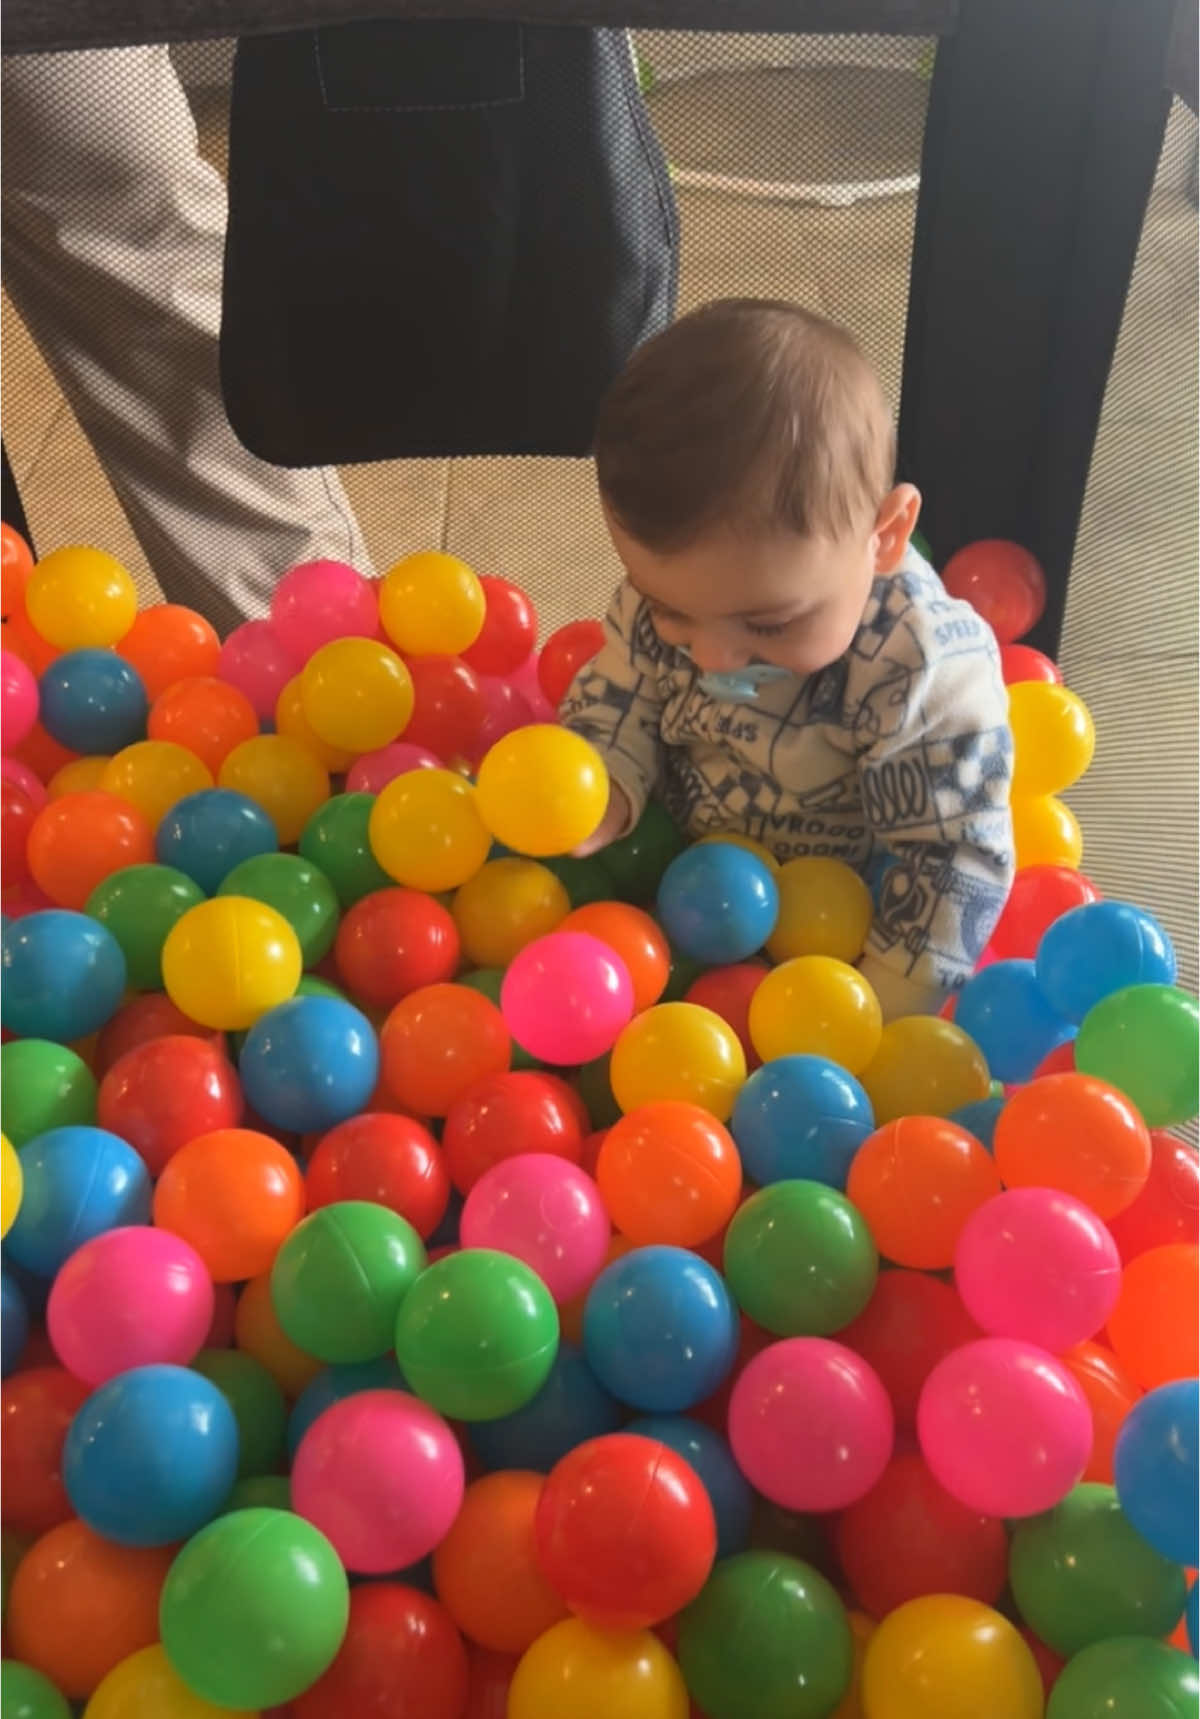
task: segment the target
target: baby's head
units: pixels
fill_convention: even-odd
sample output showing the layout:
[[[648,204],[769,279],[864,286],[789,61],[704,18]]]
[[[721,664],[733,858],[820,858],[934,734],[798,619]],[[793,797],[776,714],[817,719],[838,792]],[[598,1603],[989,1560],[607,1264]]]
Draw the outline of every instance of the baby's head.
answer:
[[[714,302],[684,317],[640,348],[606,395],[600,410],[595,449],[599,485],[609,527],[632,584],[646,597],[654,624],[666,643],[686,649],[701,671],[726,672],[760,661],[806,675],[826,666],[847,651],[862,618],[873,578],[898,566],[916,521],[921,498],[911,485],[894,485],[894,436],[890,412],[877,377],[848,333],[814,314],[780,301],[730,300]]]

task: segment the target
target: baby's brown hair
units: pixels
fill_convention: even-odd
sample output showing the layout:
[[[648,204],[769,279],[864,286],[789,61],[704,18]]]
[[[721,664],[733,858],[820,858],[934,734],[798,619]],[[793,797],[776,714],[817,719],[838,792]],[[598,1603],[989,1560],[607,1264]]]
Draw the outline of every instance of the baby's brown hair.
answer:
[[[868,525],[894,482],[895,443],[891,414],[876,375],[849,333],[820,316],[784,301],[728,298],[692,311],[639,348],[601,402],[594,447],[600,493],[616,524],[650,550],[668,553],[687,548],[717,526],[751,538],[786,532],[834,538]]]

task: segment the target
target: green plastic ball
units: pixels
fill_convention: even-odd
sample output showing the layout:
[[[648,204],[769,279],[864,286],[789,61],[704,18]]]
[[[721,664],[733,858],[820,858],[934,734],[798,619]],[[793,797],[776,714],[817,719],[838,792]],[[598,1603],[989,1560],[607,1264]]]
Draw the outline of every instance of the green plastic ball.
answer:
[[[252,1508],[266,1508],[285,1511],[291,1509],[290,1481],[287,1475],[273,1474],[256,1474],[237,1481],[221,1514]]]
[[[1196,1719],[1200,1680],[1196,1659],[1164,1643],[1140,1636],[1117,1638],[1093,1644],[1071,1659],[1059,1675],[1050,1693],[1045,1719]]]
[[[284,852],[256,855],[236,865],[220,884],[217,895],[241,895],[272,906],[292,926],[300,943],[304,967],[309,968],[320,962],[334,945],[339,919],[339,900],[334,886],[317,865],[302,857]]]
[[[556,876],[566,889],[572,909],[600,901],[613,899],[614,885],[603,863],[601,855],[597,854],[586,858],[576,858],[569,856],[545,856],[539,861]]]
[[[559,1325],[557,1310],[546,1285],[531,1269],[511,1256],[489,1249],[469,1249],[444,1257],[426,1270],[400,1307],[395,1330],[396,1355],[404,1377],[417,1395],[447,1418],[469,1421],[493,1420],[513,1413],[532,1399],[548,1377],[558,1349]]]
[[[344,1201],[322,1207],[303,1220],[282,1244],[271,1269],[270,1289],[273,1308],[286,1335],[304,1351],[328,1363],[364,1362],[391,1350],[398,1310],[427,1264],[425,1248],[413,1226],[392,1210],[367,1201]]]
[[[71,1706],[49,1679],[29,1665],[14,1659],[4,1659],[0,1664],[0,1709],[5,1719],[71,1719]]]
[[[678,1658],[692,1700],[712,1719],[827,1719],[848,1688],[853,1666],[853,1638],[845,1610],[832,1585],[810,1565],[774,1551],[749,1551],[718,1562],[702,1591],[679,1617]]]
[[[95,1123],[98,1090],[96,1080],[82,1059],[67,1047],[39,1039],[19,1039],[0,1047],[0,1125],[14,1147],[18,1149],[38,1134],[59,1126]]]
[[[346,1633],[350,1595],[345,1571],[326,1537],[307,1521],[288,1511],[254,1508],[219,1517],[186,1542],[169,1570],[160,1601],[160,1629],[164,1648],[175,1671],[194,1693],[213,1703],[234,1708],[260,1709],[286,1703],[310,1687],[332,1662]]]
[[[286,1435],[287,1407],[282,1391],[266,1368],[252,1356],[237,1350],[205,1348],[191,1361],[191,1367],[209,1379],[228,1400],[237,1424],[239,1452],[237,1478],[271,1474],[277,1467],[283,1454]]]
[[[839,1192],[824,1184],[806,1180],[784,1180],[759,1190],[739,1208],[729,1226],[724,1245],[724,1273],[738,1306],[753,1321],[779,1337],[832,1336],[856,1318],[870,1300],[878,1275],[878,1253],[867,1225],[855,1207]]]
[[[348,793],[331,797],[314,812],[301,835],[298,850],[301,857],[319,869],[333,886],[343,911],[347,910],[364,896],[377,890],[393,886],[394,881],[377,863],[369,845],[368,824],[375,796],[364,793]]]
[[[665,1002],[686,1000],[686,994],[697,979],[710,970],[709,965],[671,948],[671,963],[667,983],[660,1000]]]
[[[587,1110],[593,1130],[607,1129],[621,1119],[622,1112],[612,1092],[610,1076],[610,1056],[606,1054],[580,1067],[577,1077],[578,1092]]]
[[[167,865],[141,864],[120,870],[102,881],[90,894],[83,911],[108,928],[125,954],[128,984],[132,989],[145,991],[162,990],[163,984],[161,958],[163,945],[177,921],[189,910],[207,899],[197,884],[183,872]]]
[[[637,824],[629,834],[605,848],[599,857],[610,882],[610,895],[637,905],[648,905],[654,901],[663,874],[670,863],[685,847],[685,839],[661,804],[651,799],[647,804]]]
[[[1011,1588],[1025,1623],[1053,1650],[1067,1658],[1096,1643],[1118,1636],[1144,1635],[1159,1638],[1169,1635],[1182,1615],[1186,1599],[1186,1580],[1182,1568],[1159,1555],[1128,1522],[1112,1485],[1086,1483],[1077,1486],[1050,1511],[1019,1523],[1013,1536],[1009,1568]]]
[[[1195,997],[1174,986],[1152,984],[1127,987],[1104,998],[1086,1014],[1075,1042],[1076,1069],[1105,1081],[1130,1097],[1149,1127],[1160,1128],[1192,1120],[1197,1114],[1197,1093],[1200,1086],[1200,1005]]]

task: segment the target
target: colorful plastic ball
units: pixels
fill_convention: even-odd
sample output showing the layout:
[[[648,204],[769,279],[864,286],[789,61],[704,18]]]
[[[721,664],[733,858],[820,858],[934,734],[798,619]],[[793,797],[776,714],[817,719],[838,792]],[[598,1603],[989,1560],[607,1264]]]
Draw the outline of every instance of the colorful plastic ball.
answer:
[[[555,931],[571,912],[567,890],[548,868],[526,858],[501,858],[487,862],[455,895],[452,912],[468,962],[482,967],[506,967],[526,945]]]
[[[11,749],[19,746],[31,734],[39,714],[39,684],[29,666],[13,652],[6,649],[0,652],[0,723],[3,729],[5,747]]]
[[[246,860],[277,851],[278,841],[274,825],[265,811],[247,796],[222,787],[197,793],[178,802],[160,823],[154,843],[159,861],[188,875],[207,895],[215,892],[228,873]]]
[[[334,1404],[364,1392],[406,1391],[407,1387],[393,1355],[389,1353],[366,1362],[341,1364],[320,1368],[299,1393],[286,1418],[286,1443],[289,1459],[293,1458],[306,1434],[324,1412]]]
[[[333,886],[321,871],[305,859],[290,854],[264,853],[239,862],[220,882],[218,894],[242,896],[265,903],[285,918],[298,937],[305,968],[315,966],[332,949],[338,926],[339,906]]]
[[[6,621],[23,609],[25,585],[34,564],[32,551],[25,537],[14,527],[5,522],[0,525],[0,565],[2,581],[2,594],[0,598],[0,614]]]
[[[999,1194],[972,1213],[960,1233],[955,1252],[955,1284],[969,1314],[987,1335],[1021,1338],[1057,1354],[1093,1336],[1104,1325],[1116,1301],[1121,1282],[1121,1262],[1111,1235],[1087,1205],[1053,1188],[1021,1187]]]
[[[8,891],[16,884],[27,883],[29,879],[28,841],[39,807],[34,797],[23,788],[6,777],[0,784],[0,865]],[[9,899],[7,894],[5,898],[7,912]]]
[[[691,1696],[711,1719],[738,1719],[751,1712],[763,1719],[821,1719],[833,1711],[849,1685],[853,1661],[851,1632],[844,1608],[830,1583],[808,1564],[774,1551],[755,1550],[722,1561],[679,1621],[679,1659]]]
[[[32,1667],[14,1659],[5,1658],[0,1664],[0,1702],[11,1719],[70,1719],[71,1708],[52,1682]]]
[[[989,1719],[1041,1719],[1044,1709],[1043,1686],[1034,1655],[1014,1625],[991,1607],[965,1595],[941,1593],[910,1600],[883,1619],[868,1642],[863,1663],[861,1692],[864,1712],[877,1719],[966,1719],[966,1715],[987,1713]]]
[[[332,883],[342,909],[347,910],[365,895],[388,887],[391,881],[371,852],[367,828],[375,799],[365,792],[334,796],[317,809],[306,825],[299,842],[299,855],[318,868]]]
[[[1069,911],[1046,930],[1038,949],[1036,968],[1038,984],[1053,1008],[1064,1017],[1078,1024],[1102,998],[1130,985],[1153,984],[1172,985],[1176,976],[1176,954],[1164,929],[1151,915],[1131,905],[1113,901],[1100,901]]]
[[[475,788],[453,770],[416,769],[396,778],[384,788],[374,803],[369,820],[370,847],[376,859],[390,877],[409,888],[436,892],[457,888],[475,874],[486,861],[492,841],[478,811]]]
[[[948,594],[968,602],[991,628],[1000,646],[1009,644],[1031,630],[1041,616],[1045,603],[1045,579],[1038,560],[1022,545],[1003,539],[981,539],[962,547],[947,561],[940,576]]]
[[[67,1261],[54,1280],[47,1307],[47,1327],[54,1350],[69,1371],[92,1384],[100,1384],[128,1368],[164,1361],[185,1366],[203,1345],[213,1316],[213,1282],[201,1258],[189,1244],[167,1231],[143,1227],[125,1227],[104,1232],[83,1244]]]
[[[841,1330],[863,1311],[872,1296],[878,1269],[878,1255],[866,1223],[849,1201],[832,1188],[809,1180],[780,1181],[749,1196],[734,1216],[725,1237],[723,1257],[725,1278],[741,1310],[760,1327],[781,1337],[826,1336]]]
[[[605,1719],[618,1712],[625,1719],[688,1719],[688,1693],[678,1666],[656,1635],[649,1632],[614,1632],[594,1629],[578,1618],[569,1618],[542,1634],[523,1655],[512,1678],[507,1700],[507,1719]]]
[[[775,963],[803,956],[825,956],[853,964],[863,952],[873,913],[872,895],[860,876],[846,863],[832,858],[805,856],[788,861],[778,870],[779,910],[777,924],[765,944]]]
[[[407,557],[391,566],[378,587],[379,615],[385,632],[402,653],[415,656],[456,655],[476,642],[484,626],[486,610],[485,590],[471,568],[457,557],[441,552],[422,552]]]
[[[1088,1402],[1093,1424],[1092,1450],[1081,1479],[1111,1484],[1114,1479],[1114,1451],[1117,1437],[1132,1408],[1141,1395],[1139,1387],[1108,1346],[1100,1341],[1085,1341],[1065,1353],[1061,1359],[1081,1388]]]
[[[220,664],[221,646],[217,633],[209,622],[195,610],[175,604],[158,603],[140,611],[117,646],[119,653],[140,675],[150,701],[157,700],[165,690],[184,680],[216,676]]]
[[[275,1311],[271,1296],[270,1275],[269,1271],[250,1280],[237,1295],[234,1314],[234,1331],[237,1348],[257,1360],[268,1372],[289,1400],[297,1398],[322,1371],[322,1362],[293,1343],[284,1330]]]
[[[151,1190],[147,1168],[132,1145],[101,1128],[79,1125],[52,1129],[26,1143],[19,1167],[24,1176],[24,1198],[7,1247],[8,1257],[26,1269],[49,1279],[81,1245],[112,1228],[149,1223]]]
[[[420,987],[454,979],[460,956],[459,932],[449,911],[431,896],[418,890],[389,887],[370,892],[350,907],[337,931],[335,957],[338,973],[350,992],[366,1005],[387,1009]]]
[[[549,1290],[528,1265],[491,1249],[471,1248],[444,1257],[425,1271],[402,1302],[395,1324],[395,1349],[403,1374],[420,1397],[447,1417],[469,1421],[489,1420],[510,1414],[530,1401],[547,1379],[558,1344],[558,1318]]]
[[[635,1249],[612,1262],[598,1275],[587,1296],[582,1333],[587,1362],[602,1385],[621,1401],[643,1412],[669,1413],[685,1411],[712,1394],[733,1367],[740,1331],[735,1304],[721,1276],[695,1253],[676,1247],[656,1246]]]
[[[424,768],[443,768],[443,760],[426,748],[401,739],[381,748],[364,753],[354,760],[347,774],[346,787],[350,793],[375,795],[398,776],[412,770]]]
[[[37,682],[38,698],[34,710],[48,733],[59,743],[77,752],[113,754],[144,737],[149,707],[145,688],[137,672],[112,650],[84,649],[66,652],[55,660]]]
[[[465,1646],[450,1616],[437,1599],[413,1586],[396,1582],[376,1582],[352,1590],[347,1634],[329,1670],[290,1705],[294,1719],[340,1719],[349,1714],[391,1713],[420,1715],[422,1719],[466,1719],[471,1671]]]
[[[825,1056],[857,1076],[869,1064],[879,1047],[882,1030],[882,1013],[871,986],[854,967],[827,956],[804,956],[783,962],[765,977],[751,1001],[749,1021],[752,1042],[764,1062],[792,1053]]]
[[[30,1316],[25,1295],[13,1272],[5,1269],[0,1271],[0,1378],[5,1378],[18,1367],[23,1358],[30,1331]]]
[[[297,674],[283,686],[278,698],[271,727],[274,733],[296,742],[332,776],[347,773],[354,760],[353,751],[337,746],[322,738],[313,727],[306,713],[303,694],[303,674]],[[352,644],[370,644],[362,639],[342,642]]]
[[[205,899],[203,891],[188,875],[169,865],[134,865],[111,875],[98,885],[85,902],[85,912],[116,941],[123,955],[129,985],[132,989],[152,991],[162,987],[162,949],[171,930],[182,916]]]
[[[285,1334],[307,1353],[325,1362],[368,1361],[391,1349],[397,1312],[426,1265],[425,1250],[417,1233],[405,1219],[383,1207],[360,1201],[342,1201],[311,1213],[292,1232],[278,1252],[271,1270],[271,1299]]]
[[[144,740],[126,746],[111,757],[100,778],[100,789],[133,805],[155,831],[168,811],[185,797],[214,787],[212,774],[197,756],[171,741]]]
[[[806,1335],[770,1345],[746,1365],[734,1385],[729,1408],[729,1439],[736,1461],[751,1485],[773,1502],[794,1511],[843,1510],[876,1484],[892,1453],[894,1424],[890,1401],[879,1378],[869,1366],[841,1344]]]
[[[439,984],[422,987],[401,1000],[389,1014],[380,1034],[383,1084],[397,1104],[419,1116],[445,1117],[459,1098],[478,1080],[508,1070],[511,1041],[499,1009],[486,997],[463,985]]]
[[[1198,1112],[1197,1092],[1200,1087],[1200,1009],[1194,996],[1167,984],[1140,984],[1110,994],[1092,1008],[1081,1025],[1076,1047],[1077,1068],[1111,1083],[1133,1100],[1148,1126],[1161,1127],[1191,1120]]]
[[[252,1026],[259,1017],[294,995],[302,970],[302,950],[295,932],[282,914],[260,902],[231,895],[207,901],[188,911],[174,926],[164,942],[162,960],[165,989],[172,1001],[196,1022],[224,1030],[242,1030]]]
[[[377,1039],[368,1019],[349,1003],[331,996],[298,996],[269,1010],[249,1031],[239,1057],[239,1071],[248,1102],[267,1122],[285,1131],[303,1133],[324,1131],[365,1109],[380,1077]]]
[[[755,961],[711,969],[688,984],[680,1000],[699,1005],[716,1014],[732,1028],[742,1046],[748,1069],[753,1070],[759,1066],[761,1060],[754,1048],[749,1034],[749,1012],[751,1000],[768,969],[764,963]]]
[[[1048,1513],[1018,1524],[1013,1536],[1009,1575],[1021,1616],[1050,1648],[1068,1658],[1097,1642],[1126,1635],[1167,1636],[1180,1620],[1187,1594],[1184,1571],[1147,1543],[1123,1512],[1113,1487],[1084,1483],[1076,1487]]]
[[[218,774],[219,787],[245,795],[267,813],[274,825],[280,846],[296,844],[311,816],[329,796],[330,787],[327,769],[299,742],[283,734],[262,734],[235,747],[226,757]]]
[[[23,1535],[38,1536],[73,1515],[62,1479],[62,1448],[72,1421],[89,1394],[89,1387],[56,1365],[24,1368],[5,1381],[0,1394],[0,1418],[3,1427],[2,1460],[3,1497],[2,1518],[5,1529]]]
[[[468,1638],[493,1651],[519,1654],[566,1615],[566,1605],[541,1569],[535,1551],[535,1518],[543,1491],[543,1477],[530,1471],[491,1473],[468,1487],[458,1517],[433,1555],[434,1588],[455,1623]]]
[[[1012,788],[1014,796],[1054,795],[1068,788],[1084,774],[1092,760],[1095,746],[1095,731],[1090,713],[1080,698],[1064,686],[1030,681],[1009,688],[1009,724],[1013,732],[1014,752]]]
[[[1175,1242],[1197,1242],[1200,1225],[1200,1159],[1195,1148],[1165,1132],[1156,1130],[1150,1133],[1152,1154],[1150,1173],[1142,1192],[1109,1225],[1123,1261],[1128,1262],[1147,1249]]]
[[[1192,1719],[1200,1692],[1200,1677],[1194,1657],[1138,1634],[1094,1644],[1070,1660],[1053,1687],[1046,1711],[1047,1719],[1141,1719],[1151,1711],[1157,1719]]]
[[[725,1437],[700,1421],[683,1415],[648,1415],[636,1417],[624,1427],[623,1432],[665,1445],[692,1468],[701,1479],[714,1513],[717,1534],[716,1555],[718,1560],[745,1551],[750,1537],[753,1493],[735,1462]]]
[[[730,1125],[748,1178],[761,1186],[784,1180],[801,1179],[843,1188],[853,1155],[875,1127],[871,1104],[860,1082],[829,1058],[809,1055],[789,1055],[773,1060],[751,1074],[737,1097]]]
[[[961,1106],[950,1113],[948,1120],[964,1129],[981,1143],[988,1150],[992,1150],[996,1123],[1006,1100],[999,1096],[990,1096]]]
[[[24,1177],[20,1158],[7,1135],[0,1134],[0,1237],[7,1237],[20,1211],[23,1197]]]
[[[139,1044],[113,1064],[101,1082],[97,1110],[100,1125],[128,1141],[144,1160],[152,1176],[159,1176],[171,1157],[192,1138],[220,1129],[237,1127],[243,1115],[242,1095],[236,1072],[219,1045],[194,1036],[173,1034]]]
[[[229,1709],[220,1708],[194,1694],[173,1670],[161,1644],[156,1643],[127,1657],[110,1671],[93,1693],[86,1708],[87,1719],[157,1719],[217,1719]]]
[[[374,583],[345,562],[324,559],[298,564],[286,572],[273,591],[270,608],[270,624],[284,648],[297,663],[304,663],[327,642],[351,636],[374,638],[378,629],[378,605]]]
[[[1034,962],[1027,960],[1001,960],[976,973],[957,996],[954,1025],[978,1046],[993,1077],[1010,1085],[1029,1081],[1038,1065],[1052,1049],[1072,1036],[1072,1023],[1057,1012],[1038,983]]]
[[[1018,798],[1011,804],[1016,864],[1019,872],[1029,868],[1078,868],[1083,856],[1083,837],[1078,821],[1069,807],[1057,797],[1047,795]]]
[[[633,981],[618,953],[597,938],[583,933],[558,931],[530,942],[514,957],[506,972],[501,991],[501,1009],[510,1034],[538,1060],[559,1065],[579,1065],[608,1052],[634,1013]]]
[[[490,676],[508,675],[525,663],[536,645],[537,617],[533,604],[525,592],[515,584],[496,576],[482,575],[478,582],[486,602],[482,627],[474,641],[467,646],[458,647],[468,665],[478,674]]]
[[[284,1452],[288,1410],[281,1388],[258,1359],[233,1348],[205,1347],[193,1361],[191,1370],[203,1376],[221,1392],[233,1413],[237,1430],[237,1475],[240,1480],[274,1473]],[[224,1508],[234,1507],[230,1498],[224,1502]]]
[[[675,1101],[660,1101],[638,1107],[611,1127],[598,1156],[596,1174],[601,1195],[615,1226],[636,1245],[661,1243],[689,1248],[710,1239],[723,1229],[736,1209],[742,1186],[741,1162],[731,1135],[709,1112],[696,1105]]]
[[[109,929],[81,913],[53,909],[31,914],[4,927],[0,957],[3,980],[2,1022],[6,1030],[17,1036],[66,1041],[80,1040],[103,1026],[118,1008],[126,985],[126,960],[120,945]]]
[[[25,606],[29,620],[44,639],[64,650],[115,645],[132,627],[137,609],[137,595],[132,577],[114,557],[90,547],[63,547],[43,556],[31,570],[25,589]]]
[[[863,1144],[852,1163],[846,1183],[846,1194],[865,1219],[880,1253],[896,1264],[926,1270],[945,1269],[953,1263],[959,1236],[970,1215],[1001,1190],[1001,1173],[991,1155],[966,1131],[945,1120],[930,1116],[908,1116],[885,1124]]]
[[[1108,1338],[1118,1359],[1146,1390],[1196,1375],[1196,1354],[1199,1347],[1198,1310],[1200,1303],[1200,1247],[1179,1243],[1154,1248],[1136,1257],[1126,1266],[1118,1300],[1108,1321]]]
[[[1057,665],[1043,653],[1027,645],[1012,643],[1000,646],[1000,659],[1002,676],[1006,686],[1035,682],[1054,685],[1062,685],[1062,674]]]
[[[304,716],[320,740],[353,755],[378,749],[395,741],[407,724],[413,710],[413,686],[406,666],[397,654],[375,638],[341,637],[321,645],[308,661],[301,676],[300,695]]]
[[[410,1118],[386,1113],[368,1113],[345,1120],[324,1134],[310,1157],[304,1180],[309,1210],[346,1200],[370,1201],[387,1207],[405,1218],[426,1241],[442,1220],[449,1200],[450,1181],[442,1148],[425,1127]]]
[[[219,677],[235,687],[249,698],[261,722],[272,720],[283,686],[298,673],[302,663],[284,645],[270,620],[260,619],[243,623],[230,633],[221,647],[218,670]]]
[[[29,868],[34,881],[56,905],[80,910],[98,883],[122,867],[148,862],[154,859],[152,827],[137,808],[109,792],[91,791],[66,795],[48,803],[38,813],[28,837],[27,851]]]
[[[613,1048],[610,1069],[612,1092],[624,1113],[658,1100],[675,1100],[697,1104],[723,1121],[727,1121],[746,1077],[745,1058],[735,1032],[717,1015],[694,1004],[675,1002],[656,1005],[628,1023]]]
[[[491,1249],[514,1256],[535,1271],[557,1303],[566,1301],[590,1284],[605,1261],[610,1232],[609,1217],[595,1181],[572,1163],[547,1154],[523,1154],[505,1159],[482,1175],[469,1191],[461,1216],[460,1237],[462,1247]]]
[[[163,1590],[161,1604],[162,1643],[174,1669],[193,1692],[218,1704],[257,1708],[287,1702],[308,1688],[333,1660],[346,1632],[349,1595],[345,1573],[326,1537],[293,1512],[252,1509],[223,1515],[196,1534],[177,1556]]]
[[[200,759],[214,776],[233,748],[259,733],[258,717],[248,698],[236,688],[212,676],[196,676],[172,683],[159,693],[149,711],[147,731],[149,739],[179,744]]]
[[[618,1430],[622,1417],[617,1402],[598,1382],[580,1351],[574,1344],[562,1339],[546,1381],[529,1401],[509,1415],[470,1426],[471,1448],[487,1470],[523,1469],[546,1473],[569,1451],[585,1441]]]
[[[990,946],[1001,959],[1016,958],[1031,959],[1036,956],[1043,936],[1056,921],[1072,910],[1099,900],[1098,892],[1089,880],[1071,867],[1039,864],[1028,866],[1016,874],[1008,900],[992,935]]]
[[[534,856],[566,854],[592,834],[604,816],[610,791],[605,763],[586,740],[554,724],[538,724],[515,730],[496,743],[481,762],[478,773],[478,802],[480,815],[493,836],[513,851]]]
[[[191,1021],[161,992],[151,992],[127,999],[98,1036],[93,1062],[96,1073],[103,1077],[123,1055],[145,1043],[168,1036],[193,1036],[206,1041],[216,1050],[224,1051],[225,1035]]]
[[[1093,1428],[1086,1397],[1068,1368],[1034,1344],[1007,1338],[985,1338],[958,1348],[935,1367],[923,1386],[916,1419],[921,1450],[933,1474],[952,1495],[981,1514],[1000,1517],[1030,1516],[1053,1507],[1077,1483],[1088,1461]]]
[[[184,1145],[165,1166],[154,1193],[154,1221],[159,1227],[179,1235],[194,1247],[216,1282],[242,1282],[269,1268],[280,1245],[304,1215],[304,1183],[291,1154],[268,1136],[249,1129],[231,1128],[201,1135]]]
[[[556,708],[560,705],[572,681],[582,667],[597,655],[604,642],[604,627],[598,620],[580,620],[563,625],[549,637],[539,656],[537,668],[538,680],[547,700]]]
[[[1012,1094],[997,1122],[993,1150],[998,1171],[1008,1187],[1037,1186],[1059,1189],[1076,1197],[1106,1221],[1128,1207],[1146,1185],[1152,1160],[1149,1134],[1135,1107],[1118,1090],[1088,1073],[1048,1075]]]
[[[66,1047],[43,1040],[17,1040],[4,1045],[0,1053],[0,1119],[5,1134],[18,1151],[34,1136],[56,1127],[96,1120],[97,1083],[90,1069],[77,1054]]]
[[[659,802],[650,799],[632,831],[607,847],[591,861],[570,862],[577,866],[595,865],[607,880],[607,887],[599,892],[599,899],[611,896],[643,906],[652,905],[662,876],[668,864],[684,847],[686,840]],[[572,901],[579,906],[582,900],[572,891]]]
[[[712,965],[743,961],[762,948],[775,928],[780,909],[779,890],[771,870],[747,850],[730,843],[706,842],[687,849],[670,862],[658,888],[657,914],[672,944],[686,955]]]

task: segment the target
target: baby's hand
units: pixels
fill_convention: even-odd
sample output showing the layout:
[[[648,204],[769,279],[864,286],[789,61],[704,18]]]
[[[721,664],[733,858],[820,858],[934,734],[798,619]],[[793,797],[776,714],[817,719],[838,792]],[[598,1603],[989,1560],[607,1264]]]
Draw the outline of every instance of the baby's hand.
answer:
[[[608,805],[604,816],[593,834],[571,850],[571,857],[584,858],[608,846],[626,831],[630,817],[631,807],[627,796],[617,783],[610,780]]]

